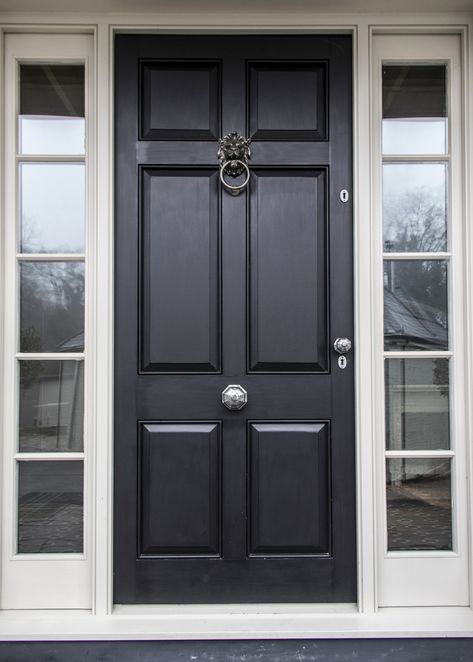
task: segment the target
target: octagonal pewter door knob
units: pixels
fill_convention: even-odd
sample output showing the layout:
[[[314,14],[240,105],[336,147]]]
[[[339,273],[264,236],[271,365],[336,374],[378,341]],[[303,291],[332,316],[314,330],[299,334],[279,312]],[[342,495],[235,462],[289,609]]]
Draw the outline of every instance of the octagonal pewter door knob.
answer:
[[[337,338],[334,342],[333,346],[335,351],[340,354],[342,355],[347,353],[351,350],[352,344],[350,339],[348,338]]]
[[[247,391],[239,385],[232,384],[227,386],[222,393],[222,402],[228,409],[233,411],[242,409],[246,405],[247,401]]]

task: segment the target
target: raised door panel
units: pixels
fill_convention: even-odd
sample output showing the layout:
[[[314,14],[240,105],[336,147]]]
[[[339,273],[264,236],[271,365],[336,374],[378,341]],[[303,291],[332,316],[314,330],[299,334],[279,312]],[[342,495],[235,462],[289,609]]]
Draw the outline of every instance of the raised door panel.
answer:
[[[327,351],[327,246],[326,171],[322,169],[289,170],[255,170],[250,208],[249,293],[250,344],[249,371],[262,372],[326,372],[328,364]]]
[[[218,62],[172,61],[153,61],[142,63],[141,74],[141,140],[217,140],[220,132],[220,66]]]
[[[220,242],[217,173],[212,169],[171,169],[147,168],[142,170],[142,219],[141,252],[142,257],[141,338],[141,372],[176,372],[181,373],[218,372],[220,367]]]
[[[220,435],[220,423],[190,423],[140,423],[140,448],[141,458],[139,511],[140,529],[138,547],[140,557],[153,556],[216,556],[220,554],[221,468]]]
[[[249,504],[250,554],[276,555],[291,556],[296,554],[311,555],[329,554],[330,548],[329,442],[328,422],[301,423],[254,423],[250,425],[249,452]]]
[[[249,71],[249,119],[250,137],[254,140],[287,140],[298,141],[327,139],[327,124],[326,63],[316,62],[279,62],[252,62],[248,65]]]

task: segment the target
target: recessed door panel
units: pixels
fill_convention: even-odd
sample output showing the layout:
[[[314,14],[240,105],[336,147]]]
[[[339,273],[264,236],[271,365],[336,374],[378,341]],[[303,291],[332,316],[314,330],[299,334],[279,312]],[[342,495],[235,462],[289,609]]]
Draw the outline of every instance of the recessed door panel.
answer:
[[[327,262],[326,227],[327,221],[326,198],[326,184],[327,174],[325,170],[255,170],[250,210],[250,253],[249,260],[250,302],[249,309],[250,331],[250,370],[277,372],[323,372],[327,370],[327,306],[326,275]]]
[[[142,371],[147,372],[217,372],[220,367],[219,207],[217,197],[217,175],[215,170],[205,169],[186,170],[182,169],[171,170],[146,168],[142,172],[143,187],[141,252],[142,290],[141,332],[142,340]]]
[[[220,555],[220,464],[221,460],[220,445],[220,427],[218,423],[141,423],[140,428],[141,445],[140,498],[140,543],[139,556]]]
[[[287,423],[252,423],[249,429],[249,500],[250,554],[257,554],[290,556],[294,554],[329,554],[330,526],[329,461],[329,443],[328,424],[323,422]]]

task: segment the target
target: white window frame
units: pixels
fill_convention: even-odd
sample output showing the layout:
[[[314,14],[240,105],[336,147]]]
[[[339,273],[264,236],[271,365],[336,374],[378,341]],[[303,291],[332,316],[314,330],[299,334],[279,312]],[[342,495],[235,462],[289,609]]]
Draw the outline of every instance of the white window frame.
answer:
[[[184,18],[179,13],[106,15],[94,14],[42,14],[17,13],[0,16],[0,43],[6,33],[87,33],[95,36],[96,113],[96,219],[94,263],[93,301],[94,355],[94,410],[89,423],[97,444],[94,450],[94,484],[91,502],[91,610],[0,610],[0,640],[181,639],[318,638],[432,636],[473,636],[473,612],[470,607],[430,608],[379,608],[377,551],[379,503],[374,481],[377,420],[374,414],[378,369],[372,339],[377,323],[374,305],[377,273],[373,260],[377,254],[371,196],[371,59],[372,37],[376,34],[459,34],[462,44],[462,89],[465,102],[462,121],[466,143],[465,198],[466,218],[473,218],[473,203],[468,189],[473,189],[473,172],[469,166],[473,155],[473,134],[468,110],[473,107],[473,50],[468,40],[473,31],[472,14],[319,15],[315,12],[292,12],[263,16],[240,16],[238,24],[222,11],[206,19],[200,14]],[[113,39],[116,32],[237,32],[346,33],[354,35],[354,139],[355,309],[358,574],[358,605],[221,605],[212,607],[189,605],[119,607],[113,604],[112,587],[113,461],[113,259]],[[467,259],[466,311],[469,348],[473,340],[473,267]],[[470,353],[468,359],[468,411],[473,411],[473,367]],[[466,227],[464,253],[473,256],[473,233]],[[469,491],[469,520],[471,533],[473,502]]]
[[[465,278],[463,259],[464,232],[462,126],[460,39],[455,35],[376,35],[373,40],[372,77],[373,116],[372,120],[373,160],[372,172],[375,256],[375,316],[377,324],[373,340],[377,350],[375,358],[378,399],[373,409],[376,417],[377,493],[378,512],[379,606],[457,606],[469,604],[468,578],[467,475],[467,448],[465,398],[466,391],[465,372],[465,297],[463,289]],[[382,206],[382,149],[381,145],[382,103],[381,71],[383,64],[410,64],[445,64],[447,68],[448,108],[448,151],[446,156],[399,156],[394,160],[402,162],[442,161],[448,163],[448,228],[449,246],[444,254],[433,255],[433,260],[443,255],[448,264],[448,300],[450,352],[384,352],[383,319],[383,229]],[[387,535],[385,461],[390,452],[385,454],[384,354],[392,358],[425,357],[450,357],[450,393],[451,451],[431,452],[428,456],[451,457],[452,463],[453,551],[437,552],[431,551],[387,552]],[[389,259],[405,259],[406,255],[390,254]],[[423,455],[412,452],[412,457]]]
[[[3,441],[3,491],[1,603],[3,609],[90,608],[92,603],[91,566],[91,516],[93,438],[94,377],[93,362],[94,330],[91,315],[94,300],[93,271],[88,257],[94,252],[94,191],[95,187],[94,150],[94,90],[93,37],[85,35],[35,35],[13,34],[5,38],[5,86],[6,92],[4,173],[5,171],[4,296],[5,306],[3,390],[4,394]],[[42,461],[49,459],[68,461],[79,460],[84,463],[84,553],[32,554],[16,554],[17,526],[17,454],[19,393],[18,357],[18,328],[19,292],[17,259],[19,218],[19,162],[31,160],[26,157],[17,157],[19,85],[20,63],[85,64],[85,102],[86,148],[85,152],[86,196],[85,250],[83,254],[63,256],[65,260],[80,260],[85,262],[85,325],[86,353],[64,354],[64,359],[84,360],[84,451],[80,453],[49,454],[21,454],[22,461]],[[33,360],[46,360],[58,355],[43,353],[37,356],[26,355]],[[55,162],[54,157],[37,155],[33,162]],[[31,256],[27,259],[48,260],[49,255]],[[72,162],[71,158],[64,156],[61,161]]]

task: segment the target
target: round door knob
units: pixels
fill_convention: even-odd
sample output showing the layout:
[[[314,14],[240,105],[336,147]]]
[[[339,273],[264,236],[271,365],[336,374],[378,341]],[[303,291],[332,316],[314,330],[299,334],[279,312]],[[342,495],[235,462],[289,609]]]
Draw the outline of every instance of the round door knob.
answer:
[[[230,410],[240,410],[246,405],[247,401],[247,391],[239,385],[229,385],[222,391],[222,403]]]
[[[337,338],[334,342],[333,346],[335,351],[340,354],[345,354],[349,352],[352,346],[351,340],[347,338]]]

